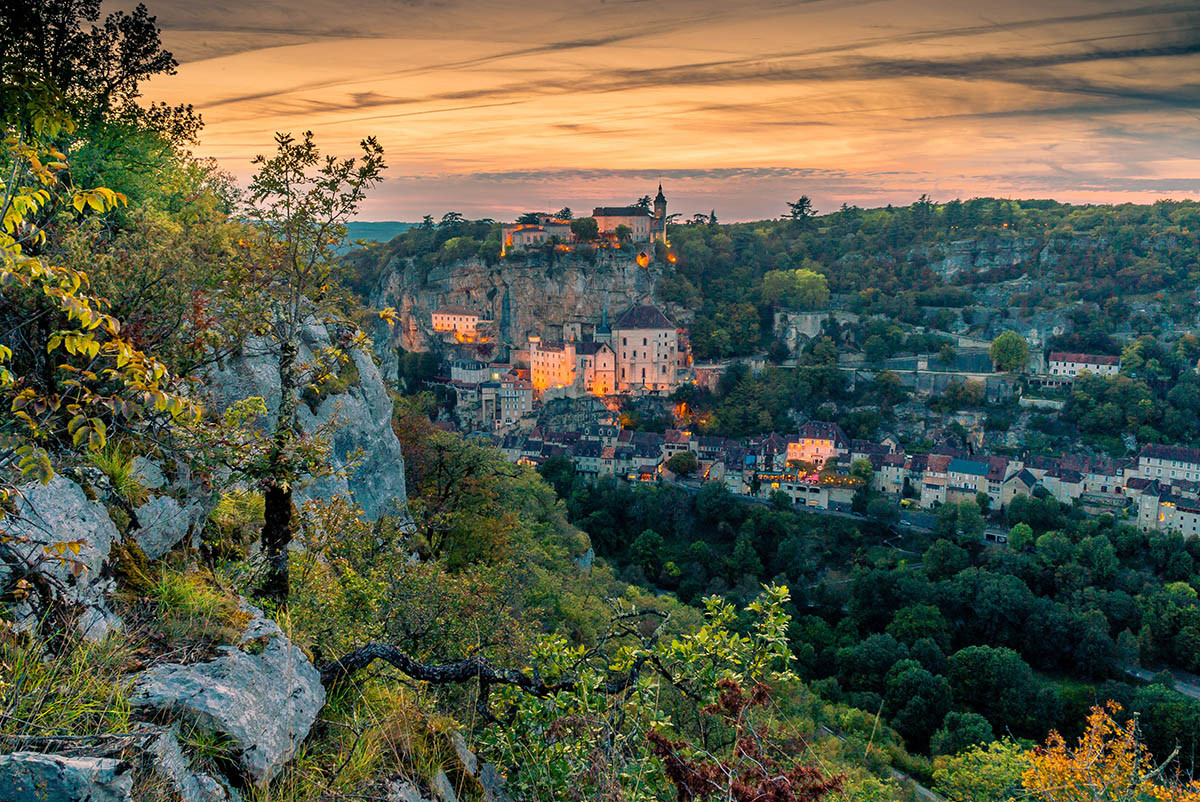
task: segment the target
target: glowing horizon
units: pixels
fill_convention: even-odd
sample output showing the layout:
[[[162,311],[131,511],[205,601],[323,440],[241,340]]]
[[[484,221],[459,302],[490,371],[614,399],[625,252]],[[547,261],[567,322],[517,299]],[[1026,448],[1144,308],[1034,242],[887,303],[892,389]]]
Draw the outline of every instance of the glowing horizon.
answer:
[[[190,4],[182,0],[148,1],[180,63],[178,75],[154,80],[147,98],[195,105],[207,122],[197,151],[244,180],[254,154],[270,150],[273,132],[313,130],[323,150],[348,155],[362,136],[377,135],[388,154],[388,178],[364,210],[363,220],[410,220],[455,209],[471,217],[510,219],[525,211],[626,203],[663,185],[673,214],[716,211],[722,221],[779,216],[786,202],[806,193],[826,213],[846,202],[863,206],[909,203],[925,192],[938,201],[976,196],[1039,197],[1079,203],[1149,202],[1163,197],[1200,199],[1200,83],[1187,77],[1200,75],[1200,13],[1194,3],[1131,4],[1074,0],[1049,4],[892,0],[749,0],[736,4],[694,0],[485,3],[460,1],[388,3],[383,0]]]

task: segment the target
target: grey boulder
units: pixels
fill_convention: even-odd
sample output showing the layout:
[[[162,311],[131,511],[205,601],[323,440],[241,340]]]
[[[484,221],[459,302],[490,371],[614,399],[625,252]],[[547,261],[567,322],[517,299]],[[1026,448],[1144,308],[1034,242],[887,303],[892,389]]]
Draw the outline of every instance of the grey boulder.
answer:
[[[184,754],[173,728],[147,724],[142,729],[148,738],[142,754],[150,763],[154,774],[166,783],[181,802],[240,802],[240,795],[225,782],[207,774],[192,771],[187,758]]]
[[[247,604],[246,608],[254,617],[243,634],[239,648],[220,646],[216,659],[191,665],[163,664],[148,669],[135,680],[130,702],[140,710],[182,718],[229,739],[245,777],[253,783],[264,787],[294,755],[311,728],[326,699],[319,673],[302,651],[291,643],[275,624]]]
[[[160,494],[150,499],[135,510],[139,527],[130,534],[149,560],[157,560],[187,538],[203,517],[203,507],[192,502],[183,507],[174,497]]]
[[[88,499],[80,485],[61,475],[56,475],[46,484],[35,482],[17,488],[15,513],[0,519],[0,529],[9,539],[7,544],[25,564],[31,566],[48,581],[62,601],[79,609],[79,628],[84,637],[94,642],[102,640],[110,631],[121,628],[121,621],[107,606],[106,597],[115,587],[114,581],[105,569],[111,548],[119,539],[119,533],[102,504]],[[25,602],[15,610],[18,629],[28,630],[36,624],[38,612]],[[0,582],[4,579],[10,569],[0,564]],[[69,544],[60,551],[58,544]]]
[[[10,802],[132,802],[133,782],[131,765],[118,759],[90,757],[72,757],[31,752],[17,752],[0,756],[0,798]]]

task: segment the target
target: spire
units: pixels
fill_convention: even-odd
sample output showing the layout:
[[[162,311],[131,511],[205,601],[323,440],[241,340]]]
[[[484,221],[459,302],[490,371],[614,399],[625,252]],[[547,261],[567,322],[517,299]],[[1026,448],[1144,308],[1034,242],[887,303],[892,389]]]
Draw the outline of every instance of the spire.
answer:
[[[666,199],[664,195],[661,182],[658,187],[658,191],[656,196],[654,200],[656,204],[657,203],[666,203]]]

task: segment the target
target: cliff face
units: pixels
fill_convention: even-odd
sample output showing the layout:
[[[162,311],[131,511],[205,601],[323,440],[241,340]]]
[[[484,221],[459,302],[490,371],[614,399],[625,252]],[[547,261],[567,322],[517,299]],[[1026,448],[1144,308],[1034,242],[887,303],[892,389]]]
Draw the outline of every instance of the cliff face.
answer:
[[[392,403],[378,368],[368,353],[356,349],[351,353],[358,378],[341,393],[322,396],[315,408],[301,402],[298,410],[300,427],[309,433],[333,423],[331,463],[334,470],[331,474],[302,485],[297,492],[297,505],[310,498],[328,498],[334,495],[350,495],[361,506],[366,517],[372,521],[385,514],[404,510],[406,506],[404,463],[399,442],[391,427]],[[277,362],[268,342],[252,337],[238,356],[210,372],[206,387],[211,402],[220,410],[235,401],[252,396],[263,397],[273,420],[279,406],[280,392]],[[330,332],[322,325],[313,323],[303,328],[298,360],[301,364],[312,361],[315,353],[331,346]]]
[[[654,291],[662,270],[659,265],[639,266],[636,252],[599,253],[594,262],[581,256],[563,255],[550,267],[540,257],[523,262],[507,260],[491,267],[476,259],[432,269],[426,277],[407,260],[395,259],[386,269],[371,302],[378,307],[394,306],[403,322],[390,333],[390,344],[411,351],[427,350],[432,340],[431,313],[442,306],[463,306],[493,321],[499,341],[520,345],[531,335],[539,335],[545,330],[571,321],[598,322],[607,300],[610,319],[634,303],[655,302]]]

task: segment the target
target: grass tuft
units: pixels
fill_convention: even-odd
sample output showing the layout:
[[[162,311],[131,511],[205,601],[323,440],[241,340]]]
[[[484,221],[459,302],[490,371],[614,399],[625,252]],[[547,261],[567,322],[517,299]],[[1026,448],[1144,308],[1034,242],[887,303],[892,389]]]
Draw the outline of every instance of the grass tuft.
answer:
[[[127,700],[126,673],[133,660],[131,642],[117,633],[97,645],[72,635],[64,635],[55,642],[55,652],[42,651],[45,643],[38,638],[16,634],[0,621],[0,679],[0,753],[45,747],[45,739],[55,736],[90,736],[129,732],[130,708]]]
[[[148,499],[148,491],[140,482],[135,471],[133,456],[129,449],[116,442],[109,442],[105,448],[91,453],[89,458],[93,466],[99,469],[107,476],[114,491],[132,506],[138,507]]]
[[[211,647],[237,644],[252,615],[239,608],[239,599],[234,595],[221,589],[205,571],[195,570],[185,573],[163,565],[154,582],[147,590],[147,597],[155,606],[155,622],[164,640],[173,646]]]

